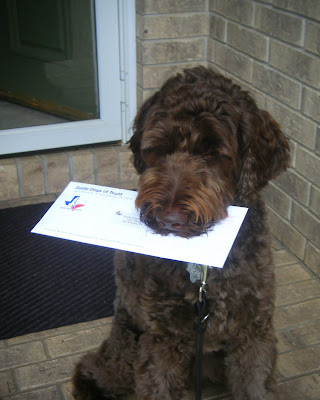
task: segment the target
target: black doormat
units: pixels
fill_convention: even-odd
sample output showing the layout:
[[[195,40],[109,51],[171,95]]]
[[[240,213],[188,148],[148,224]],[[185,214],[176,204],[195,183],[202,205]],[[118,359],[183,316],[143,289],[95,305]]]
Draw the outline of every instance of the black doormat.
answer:
[[[0,210],[0,340],[26,334],[106,317],[113,315],[113,302],[115,294],[115,287],[113,271],[113,260],[114,250],[97,246],[69,241],[30,233],[30,231],[42,217],[52,204],[44,203]]]

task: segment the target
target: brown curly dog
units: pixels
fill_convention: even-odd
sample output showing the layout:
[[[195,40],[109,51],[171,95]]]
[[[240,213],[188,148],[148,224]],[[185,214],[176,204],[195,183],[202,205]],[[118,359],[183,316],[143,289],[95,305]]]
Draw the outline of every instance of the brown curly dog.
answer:
[[[203,67],[196,67],[169,79],[158,91],[143,104],[136,117],[130,146],[134,155],[134,164],[140,176],[136,205],[141,211],[141,219],[156,232],[164,235],[171,233],[185,237],[200,235],[225,216],[229,205],[247,206],[249,210],[223,269],[210,268],[208,273],[207,304],[209,315],[204,333],[203,354],[203,378],[214,382],[226,381],[235,400],[273,400],[277,398],[275,384],[276,341],[273,325],[274,296],[274,271],[264,205],[260,197],[260,191],[268,182],[286,169],[289,162],[289,145],[279,126],[267,112],[259,109],[249,94],[223,76]],[[81,400],[118,399],[120,395],[132,392],[141,400],[178,400],[192,396],[194,376],[197,323],[197,302],[200,282],[191,283],[185,263],[118,251],[115,257],[115,271],[118,290],[115,303],[116,310],[110,335],[97,352],[85,355],[77,365],[73,377],[74,397]]]

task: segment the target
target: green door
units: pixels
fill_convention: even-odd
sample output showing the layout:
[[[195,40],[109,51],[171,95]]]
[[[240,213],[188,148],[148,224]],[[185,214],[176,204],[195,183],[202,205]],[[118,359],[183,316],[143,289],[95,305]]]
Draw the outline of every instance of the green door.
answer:
[[[94,0],[0,0],[0,50],[1,58],[0,81],[0,97],[9,100],[33,107],[74,120],[94,119],[99,118],[99,103],[97,75],[94,4]]]

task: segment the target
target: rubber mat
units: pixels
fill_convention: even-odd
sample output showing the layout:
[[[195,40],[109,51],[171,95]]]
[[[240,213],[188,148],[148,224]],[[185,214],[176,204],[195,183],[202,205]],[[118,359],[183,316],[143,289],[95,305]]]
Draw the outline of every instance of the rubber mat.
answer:
[[[115,294],[115,286],[113,270],[113,260],[114,250],[96,246],[29,233],[35,224],[40,220],[51,204],[43,203],[38,204],[0,210],[0,340],[26,334],[106,317],[113,314],[113,302]]]

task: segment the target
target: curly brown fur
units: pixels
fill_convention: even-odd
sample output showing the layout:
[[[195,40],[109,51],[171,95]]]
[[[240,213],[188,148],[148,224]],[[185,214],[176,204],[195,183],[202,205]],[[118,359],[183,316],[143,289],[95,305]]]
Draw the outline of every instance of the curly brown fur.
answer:
[[[135,119],[134,134],[130,142],[134,157],[134,164],[140,175],[136,205],[141,209],[141,218],[156,232],[163,234],[173,233],[185,237],[200,235],[227,215],[227,207],[232,204],[249,207],[248,213],[223,269],[209,268],[207,293],[209,316],[204,334],[203,363],[204,379],[227,382],[235,400],[273,400],[277,399],[274,375],[276,356],[276,342],[273,325],[274,293],[274,273],[264,206],[259,193],[268,181],[287,169],[289,161],[289,146],[278,125],[267,112],[258,109],[251,96],[230,80],[204,67],[196,67],[169,79],[140,109]],[[198,284],[190,282],[185,263],[118,251],[115,257],[115,271],[118,290],[115,303],[116,311],[110,336],[96,353],[91,353],[82,358],[76,368],[73,379],[75,399],[117,399],[120,395],[134,390],[139,400],[177,400],[192,395],[196,340]]]

